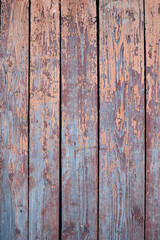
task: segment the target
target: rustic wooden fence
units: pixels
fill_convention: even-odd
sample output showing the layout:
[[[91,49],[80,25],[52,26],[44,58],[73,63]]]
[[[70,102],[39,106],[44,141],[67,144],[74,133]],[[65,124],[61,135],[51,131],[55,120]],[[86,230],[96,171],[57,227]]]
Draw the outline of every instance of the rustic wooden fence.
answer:
[[[67,239],[72,240],[84,239],[115,240],[160,240],[160,0],[154,0],[47,0],[1,0],[0,101],[0,240],[7,240],[18,239],[45,240]]]

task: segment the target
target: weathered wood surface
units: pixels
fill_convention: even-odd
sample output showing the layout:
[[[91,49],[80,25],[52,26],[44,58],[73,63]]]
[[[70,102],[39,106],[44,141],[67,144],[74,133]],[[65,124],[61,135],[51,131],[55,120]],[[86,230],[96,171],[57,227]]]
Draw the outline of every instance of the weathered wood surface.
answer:
[[[97,164],[98,162],[97,141],[97,57],[96,22],[96,1],[92,0],[84,0],[80,1],[68,0],[61,0],[61,15],[62,33],[61,37],[62,49],[61,55],[62,73],[62,239],[97,239]]]
[[[15,1],[7,0],[1,0],[1,28],[0,59],[0,239],[6,240],[13,239],[27,239],[28,231],[28,146],[27,148],[28,142],[28,38],[29,34],[28,27],[28,0]]]
[[[29,233],[30,239],[58,239],[59,217],[59,71],[60,57],[59,48],[59,1],[33,0],[31,4],[31,52],[30,56],[31,60],[30,70],[30,163],[29,161],[30,171],[29,198]]]
[[[160,71],[160,54],[159,50],[160,34],[160,2],[156,0],[99,0],[99,31],[97,36],[97,0],[36,0],[30,1],[30,17],[31,23],[29,32],[29,0],[1,0],[1,30],[0,59],[0,240],[19,239],[23,240],[32,239],[60,239],[58,226],[62,224],[62,239],[92,239],[107,240],[123,240],[144,239],[144,229],[146,240],[155,240],[160,239],[160,179],[159,175],[160,169],[159,161],[160,157],[160,125],[159,121],[160,107],[160,93],[159,89]],[[100,97],[99,128],[100,132],[98,133],[98,106],[97,51],[98,36],[99,34],[99,56],[100,84],[99,93]],[[59,185],[59,165],[60,159],[62,170],[61,189]],[[99,150],[99,184],[98,181],[98,134],[100,139]],[[146,134],[146,183],[145,180],[145,132]],[[59,145],[60,131],[60,115],[62,127],[61,146]],[[146,75],[146,92],[144,85],[144,71]],[[144,36],[146,41],[146,54],[144,47]],[[58,199],[61,190],[63,199]],[[144,69],[144,56],[146,60],[146,69]],[[58,214],[61,207],[62,219]],[[28,149],[28,129],[30,134]],[[146,29],[144,34],[144,16]],[[60,3],[61,5],[61,23],[60,20]],[[61,37],[61,54],[60,51],[60,33]],[[62,103],[60,107],[60,90]],[[144,99],[146,93],[146,110]],[[146,199],[146,216],[144,207]],[[61,148],[61,159],[58,158]],[[146,117],[146,133],[145,130],[145,115]],[[60,87],[60,73],[61,75],[61,90]],[[28,62],[30,56],[30,69]],[[28,80],[30,84],[28,89]]]
[[[144,58],[143,11],[143,0],[120,0],[116,1],[108,0],[100,0],[99,17],[100,15],[100,176],[99,205],[100,209],[99,220],[99,239],[111,240],[124,239],[143,239],[144,235],[144,151],[145,147],[144,138]]]
[[[146,159],[147,163],[146,168],[147,172],[146,179],[146,240],[155,240],[160,239],[160,1],[156,0],[146,0],[145,3],[146,34],[146,81],[147,103],[146,113],[147,121],[146,131],[147,149],[147,154]]]

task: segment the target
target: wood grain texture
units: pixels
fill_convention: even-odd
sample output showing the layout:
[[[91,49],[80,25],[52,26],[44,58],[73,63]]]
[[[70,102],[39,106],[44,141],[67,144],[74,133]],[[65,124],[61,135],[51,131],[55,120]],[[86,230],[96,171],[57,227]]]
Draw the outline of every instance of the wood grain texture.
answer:
[[[30,169],[29,220],[29,229],[30,239],[58,239],[59,215],[59,65],[60,61],[59,56],[59,1],[35,0],[31,2],[31,62],[30,103]]]
[[[97,151],[97,51],[96,28],[96,1],[92,0],[84,0],[80,1],[68,0],[62,0],[61,4],[62,20],[61,18],[62,30],[62,37],[61,41],[62,45],[61,62],[62,66],[62,239],[97,239],[97,162],[98,164]]]
[[[132,239],[143,239],[144,235],[144,151],[145,147],[144,142],[144,63],[143,8],[143,4],[142,0],[120,0],[116,1],[108,0],[100,0],[100,71],[100,184],[100,191],[99,189],[100,200],[99,239],[103,240]]]
[[[28,233],[28,33],[28,0],[23,0],[19,1],[13,0],[1,0],[1,33],[0,56],[0,239],[6,240],[13,239],[26,240]]]
[[[147,141],[147,161],[146,170],[147,168],[146,183],[146,240],[156,240],[160,239],[160,182],[160,23],[160,1],[156,0],[146,0],[145,3],[146,35],[146,77],[147,107],[147,111],[146,115],[147,119],[146,137]]]

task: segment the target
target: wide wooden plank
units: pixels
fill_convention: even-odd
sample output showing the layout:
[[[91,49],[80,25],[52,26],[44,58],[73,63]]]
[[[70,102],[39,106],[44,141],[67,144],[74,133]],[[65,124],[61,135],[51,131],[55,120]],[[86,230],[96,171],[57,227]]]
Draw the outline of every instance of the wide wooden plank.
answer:
[[[19,1],[13,0],[1,0],[1,32],[0,55],[0,239],[6,240],[13,239],[27,239],[28,231],[28,40],[29,36],[28,25],[28,0],[23,0]]]
[[[144,148],[145,150],[144,138],[144,64],[143,5],[143,0],[120,0],[116,1],[108,0],[100,0],[100,6],[99,10],[100,20],[100,189],[99,194],[100,198],[99,239],[103,240],[116,239],[143,239],[144,235]]]
[[[146,240],[156,240],[160,239],[160,175],[160,1],[156,0],[146,0],[145,3],[146,37],[146,81],[146,89],[147,97],[146,101],[147,105],[146,120],[147,127],[146,125],[147,154],[146,158],[147,162],[146,167],[147,172],[146,179]]]
[[[97,50],[96,27],[96,1],[92,0],[61,0],[61,9],[62,19],[61,17],[62,31],[61,39],[62,47],[61,59],[62,77],[62,239],[97,239],[97,165],[98,161],[97,142]]]
[[[59,45],[59,1],[35,0],[31,2],[31,61],[30,70],[31,68],[30,83],[30,170],[29,199],[29,231],[30,239],[59,239],[58,235],[59,219],[59,75],[59,66],[60,60]]]

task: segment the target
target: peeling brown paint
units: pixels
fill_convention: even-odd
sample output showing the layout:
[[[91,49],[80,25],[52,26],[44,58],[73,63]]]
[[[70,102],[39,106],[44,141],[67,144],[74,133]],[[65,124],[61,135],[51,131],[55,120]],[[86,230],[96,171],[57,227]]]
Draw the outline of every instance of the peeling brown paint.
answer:
[[[59,31],[59,1],[46,0],[36,0],[31,2],[31,30],[30,55],[31,59],[30,70],[31,68],[30,77],[30,154],[30,187],[29,191],[30,195],[29,202],[30,209],[29,224],[29,239],[59,239],[59,100],[60,102],[59,93],[60,69],[59,65],[60,61],[59,59],[60,55],[59,50],[60,46]]]
[[[0,96],[1,107],[0,118],[0,147],[1,151],[0,156],[0,231],[0,239],[27,239],[28,229],[26,224],[28,221],[28,122],[27,118],[28,114],[28,39],[29,35],[28,22],[29,18],[28,11],[28,0],[23,0],[19,1],[1,0],[1,41],[0,54],[1,58],[0,67],[0,87],[1,91]],[[19,207],[19,203],[21,203],[21,207]]]
[[[102,0],[100,2],[100,97],[100,175],[99,204],[100,208],[99,217],[99,233],[100,239],[143,239],[144,235],[144,147],[144,76],[144,62],[143,9],[143,1],[129,1],[125,0],[119,1],[110,1],[106,2]]]
[[[160,215],[159,211],[160,205],[159,200],[160,192],[159,188],[160,184],[160,170],[159,161],[160,157],[159,138],[159,134],[160,126],[159,122],[160,104],[160,71],[159,73],[160,65],[160,28],[159,24],[158,24],[160,20],[159,9],[160,4],[159,1],[145,1],[145,7],[146,17],[145,21],[146,31],[146,91],[147,95],[146,120],[146,148],[147,152],[146,159],[147,162],[146,167],[147,172],[146,173],[146,240],[157,240],[160,236]]]
[[[61,57],[62,71],[62,238],[67,239],[97,239],[97,172],[98,168],[97,137],[97,60],[96,17],[96,2],[91,0],[83,1],[65,0],[61,2],[62,24],[62,53]]]

